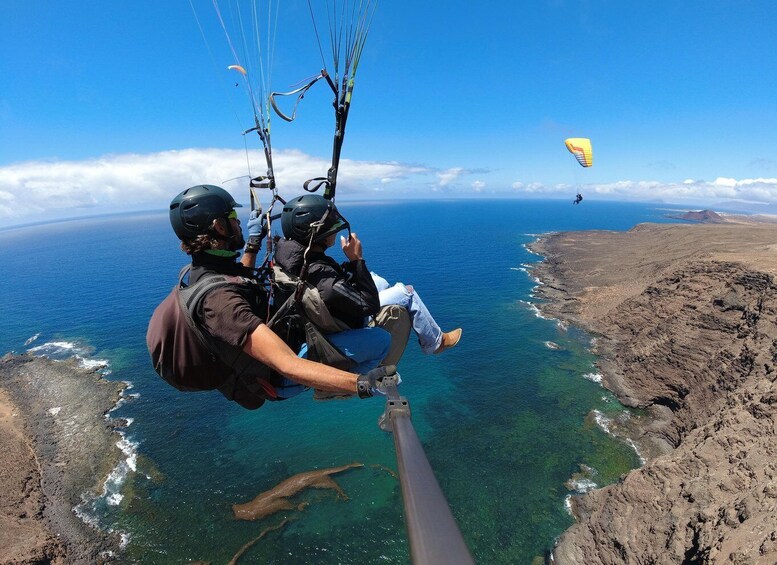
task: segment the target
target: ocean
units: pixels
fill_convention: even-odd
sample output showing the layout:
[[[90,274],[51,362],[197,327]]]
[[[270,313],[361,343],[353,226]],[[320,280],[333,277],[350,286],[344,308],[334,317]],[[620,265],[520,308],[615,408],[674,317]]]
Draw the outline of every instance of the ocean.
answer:
[[[154,308],[167,295],[187,257],[179,249],[165,211],[50,223],[0,231],[0,261],[6,274],[1,311],[0,351],[29,352],[58,358],[78,356],[84,364],[100,367],[107,377],[132,383],[111,416],[126,419],[121,446],[127,458],[114,470],[99,498],[86,500],[77,510],[85,519],[122,534],[125,545],[123,563],[226,563],[245,545],[285,516],[292,519],[245,550],[241,563],[409,563],[402,502],[392,437],[376,426],[384,404],[378,399],[318,402],[309,393],[253,411],[244,410],[215,393],[180,393],[161,381],[151,367],[145,345],[146,324]],[[576,207],[569,201],[461,200],[456,201],[341,203],[339,207],[363,243],[368,266],[389,280],[413,285],[444,330],[463,327],[461,344],[440,356],[424,356],[412,337],[399,368],[402,378],[401,393],[409,400],[415,427],[472,554],[478,563],[528,563],[550,550],[556,537],[574,522],[567,508],[569,496],[613,482],[640,463],[639,455],[629,443],[608,433],[607,421],[628,412],[600,385],[589,334],[539,315],[532,292],[536,284],[526,266],[541,259],[524,247],[539,234],[555,231],[598,229],[626,230],[641,222],[663,222],[666,211],[653,205],[587,201]],[[365,465],[332,477],[347,495],[347,501],[329,489],[310,489],[294,500],[305,505],[255,522],[234,520],[230,506],[248,501],[293,474],[354,463]]]

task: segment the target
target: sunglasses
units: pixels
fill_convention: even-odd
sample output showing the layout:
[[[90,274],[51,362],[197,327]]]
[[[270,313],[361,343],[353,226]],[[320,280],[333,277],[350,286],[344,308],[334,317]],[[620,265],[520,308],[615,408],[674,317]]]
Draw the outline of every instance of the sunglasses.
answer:
[[[227,219],[238,219],[238,215],[236,211],[234,210],[233,210],[227,215]]]

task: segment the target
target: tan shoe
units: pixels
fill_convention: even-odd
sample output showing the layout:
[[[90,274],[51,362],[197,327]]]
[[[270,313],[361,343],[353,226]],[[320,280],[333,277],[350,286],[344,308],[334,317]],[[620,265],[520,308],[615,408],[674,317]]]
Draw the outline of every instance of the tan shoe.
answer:
[[[438,354],[457,345],[461,338],[462,334],[462,328],[458,328],[448,332],[443,333],[441,343],[440,345],[434,353]]]

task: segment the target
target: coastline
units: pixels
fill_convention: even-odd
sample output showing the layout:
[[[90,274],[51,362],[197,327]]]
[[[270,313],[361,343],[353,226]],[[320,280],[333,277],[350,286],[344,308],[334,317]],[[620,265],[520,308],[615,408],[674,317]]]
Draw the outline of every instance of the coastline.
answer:
[[[542,283],[535,291],[541,313],[581,327],[596,336],[595,352],[603,383],[624,405],[641,408],[644,415],[626,431],[647,463],[623,476],[619,482],[572,498],[572,510],[577,522],[561,536],[554,550],[555,563],[710,562],[774,563],[777,558],[777,371],[775,366],[777,347],[777,224],[730,219],[719,224],[641,224],[626,232],[568,232],[542,236],[528,247],[545,258],[531,270]]]
[[[88,497],[100,495],[107,477],[124,455],[116,444],[121,438],[116,429],[122,422],[107,419],[106,414],[116,405],[126,384],[103,379],[98,371],[81,367],[76,360],[56,361],[29,355],[8,354],[0,358],[0,491],[0,553],[4,563],[48,562],[55,563],[107,563],[118,553],[120,542],[117,535],[104,532],[86,523],[74,510]]]

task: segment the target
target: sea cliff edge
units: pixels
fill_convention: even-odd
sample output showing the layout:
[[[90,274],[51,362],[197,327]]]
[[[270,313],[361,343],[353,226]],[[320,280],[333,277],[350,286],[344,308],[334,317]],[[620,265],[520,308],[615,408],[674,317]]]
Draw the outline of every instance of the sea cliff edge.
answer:
[[[646,462],[613,484],[573,498],[572,508],[577,522],[560,537],[552,553],[556,564],[691,563],[777,563],[777,247],[777,224],[730,217],[725,222],[713,225],[641,224],[626,232],[566,232],[541,237],[529,247],[544,258],[532,272],[543,283],[535,291],[542,314],[576,324],[594,335],[603,383],[624,405],[642,408],[645,415],[631,433]]]

